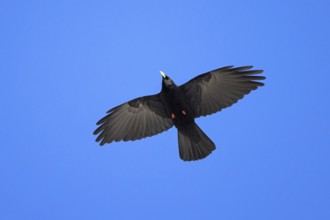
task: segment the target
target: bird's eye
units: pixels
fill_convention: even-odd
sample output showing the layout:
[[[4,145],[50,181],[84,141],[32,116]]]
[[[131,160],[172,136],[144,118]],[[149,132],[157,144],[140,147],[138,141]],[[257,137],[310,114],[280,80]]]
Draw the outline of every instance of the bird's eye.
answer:
[[[170,78],[167,76],[165,76],[165,79],[168,80]]]

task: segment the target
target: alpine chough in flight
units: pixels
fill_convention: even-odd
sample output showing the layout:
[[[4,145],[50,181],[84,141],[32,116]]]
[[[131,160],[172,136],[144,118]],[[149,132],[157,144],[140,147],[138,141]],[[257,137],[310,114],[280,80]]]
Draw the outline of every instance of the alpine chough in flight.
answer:
[[[252,66],[246,66],[234,68],[233,66],[227,66],[197,76],[181,86],[177,86],[170,77],[161,72],[162,78],[162,88],[159,94],[140,97],[132,100],[109,110],[106,116],[97,122],[98,127],[93,133],[98,136],[96,140],[101,145],[115,141],[132,141],[155,135],[169,129],[174,125],[178,131],[178,141],[180,158],[185,161],[199,160],[206,157],[216,148],[213,142],[198,126],[195,122],[195,118],[212,114],[232,105],[249,93],[259,87],[265,85],[258,80],[264,80],[265,76],[258,76],[263,70],[252,70]]]

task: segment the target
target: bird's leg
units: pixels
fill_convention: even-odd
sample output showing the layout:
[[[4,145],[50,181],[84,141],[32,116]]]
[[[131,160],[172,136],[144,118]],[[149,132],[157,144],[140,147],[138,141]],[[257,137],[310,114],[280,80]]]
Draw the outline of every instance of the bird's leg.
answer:
[[[171,119],[175,119],[175,117],[174,113],[171,113]]]
[[[182,114],[185,115],[187,114],[186,111],[182,110]]]

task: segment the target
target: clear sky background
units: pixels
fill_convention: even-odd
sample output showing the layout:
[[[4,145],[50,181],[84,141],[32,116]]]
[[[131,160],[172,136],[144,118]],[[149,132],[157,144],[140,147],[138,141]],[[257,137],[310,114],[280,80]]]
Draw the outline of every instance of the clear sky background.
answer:
[[[0,219],[119,219],[215,219],[251,219],[255,220],[288,219],[330,219],[330,121],[329,66],[330,50],[329,1],[258,1],[246,1],[240,0],[220,1],[34,1],[2,0],[0,4],[0,86],[1,108],[0,143],[1,147],[0,172]],[[214,115],[197,119],[197,123],[217,145],[217,150],[204,160],[193,162],[184,162],[179,159],[176,128],[159,135],[134,142],[121,142],[99,147],[92,134],[96,121],[103,117],[108,109],[139,96],[158,93],[161,86],[160,69],[172,77],[179,85],[201,73],[227,65],[252,65],[265,71],[266,85],[250,94],[234,106]]]

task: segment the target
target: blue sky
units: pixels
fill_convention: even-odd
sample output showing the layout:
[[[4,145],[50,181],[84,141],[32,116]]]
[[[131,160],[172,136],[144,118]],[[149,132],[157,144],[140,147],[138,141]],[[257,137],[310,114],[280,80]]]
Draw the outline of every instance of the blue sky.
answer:
[[[11,1],[0,2],[0,48],[1,144],[0,219],[255,219],[330,219],[330,160],[329,74],[330,40],[328,1],[124,1]],[[226,65],[252,65],[265,71],[266,86],[253,92],[234,106],[214,115],[197,119],[198,124],[217,146],[217,150],[204,160],[187,163],[179,159],[176,129],[172,129],[159,135],[134,142],[121,142],[99,147],[92,134],[97,120],[104,116],[106,110],[139,96],[158,93],[161,86],[160,69],[172,77],[178,85],[199,74]]]

